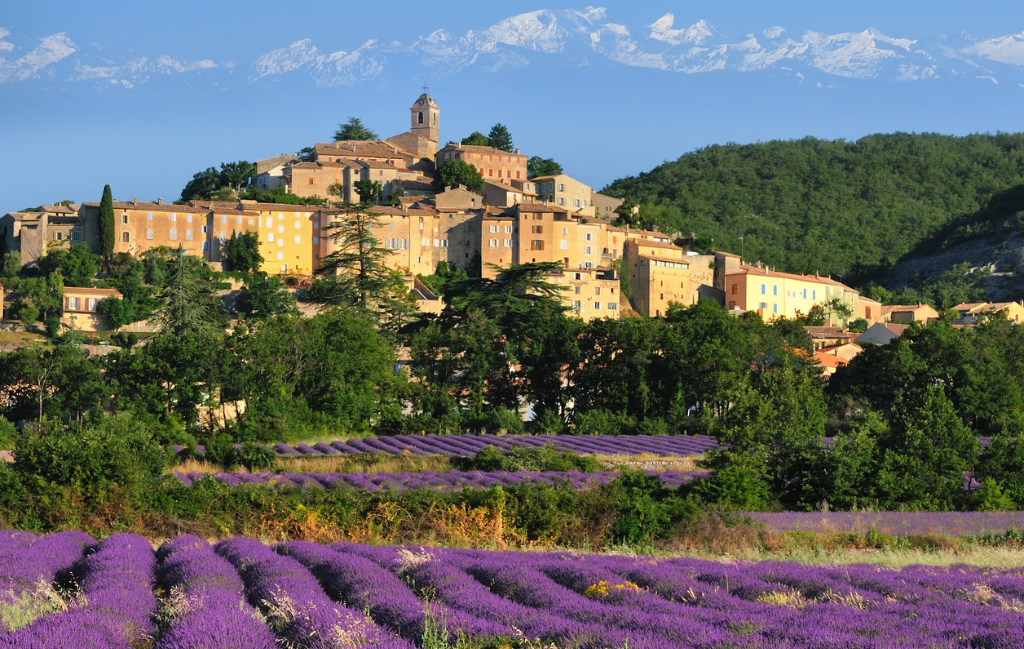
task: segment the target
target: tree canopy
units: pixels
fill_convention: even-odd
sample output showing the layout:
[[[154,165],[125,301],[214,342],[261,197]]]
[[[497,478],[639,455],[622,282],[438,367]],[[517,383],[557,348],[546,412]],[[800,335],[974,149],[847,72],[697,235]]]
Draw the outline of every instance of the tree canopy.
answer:
[[[508,128],[500,123],[496,123],[491,129],[487,137],[490,146],[503,151],[510,152],[514,151],[514,144]]]
[[[827,141],[809,137],[793,141],[774,141],[747,145],[729,144],[704,147],[645,173],[615,181],[603,191],[612,196],[634,199],[661,230],[713,238],[717,248],[738,252],[742,236],[746,256],[794,273],[819,272],[843,276],[846,283],[858,283],[884,274],[894,263],[937,234],[947,241],[957,231],[969,231],[977,213],[998,227],[1024,208],[1024,192],[1013,190],[1024,183],[1024,134],[975,135],[955,137],[932,134],[875,134],[856,141]]]
[[[259,237],[255,232],[232,232],[232,236],[223,243],[223,254],[230,270],[241,272],[254,272],[259,270],[264,260],[260,252]]]
[[[184,201],[195,200],[209,200],[216,197],[225,198],[234,193],[238,193],[249,184],[250,178],[256,174],[256,166],[253,162],[241,161],[222,163],[219,170],[213,166],[195,174],[182,190],[180,200]]]
[[[376,133],[365,126],[359,117],[349,117],[347,122],[340,125],[334,136],[334,141],[361,140],[375,140],[379,138]]]
[[[461,140],[461,144],[475,146],[491,146],[490,141],[485,135],[478,131],[474,131],[473,133]]]
[[[461,184],[471,191],[481,193],[484,187],[484,180],[482,175],[473,165],[461,160],[449,160],[442,163],[437,169],[432,184],[435,192],[442,192],[447,189]]]
[[[527,166],[528,178],[536,178],[536,177],[562,174],[563,170],[562,166],[554,160],[549,158],[542,158],[538,156],[532,156],[527,161]]]

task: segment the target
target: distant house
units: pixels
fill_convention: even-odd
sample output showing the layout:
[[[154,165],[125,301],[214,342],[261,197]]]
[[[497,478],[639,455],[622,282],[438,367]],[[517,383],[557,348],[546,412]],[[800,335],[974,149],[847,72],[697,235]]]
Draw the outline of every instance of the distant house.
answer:
[[[882,307],[884,321],[888,322],[908,324],[915,322],[926,324],[934,320],[938,319],[939,315],[935,309],[926,304],[919,303],[916,305],[894,305]]]
[[[818,363],[821,369],[823,379],[827,380],[836,372],[838,368],[847,366],[849,361],[843,358],[820,351],[816,351],[813,356],[814,361]]]
[[[863,348],[851,342],[818,349],[817,353],[829,355],[842,359],[846,361],[850,361],[859,354],[863,352]]]
[[[98,304],[109,297],[121,298],[122,294],[115,289],[74,287],[65,287],[61,320],[62,324],[78,331],[94,331],[109,330],[109,326],[98,312]]]
[[[953,310],[958,311],[959,317],[953,324],[966,325],[975,325],[982,316],[1000,313],[1004,313],[1011,322],[1020,323],[1024,317],[1024,306],[1016,302],[1006,302],[1004,303],[964,303],[954,306]]]
[[[842,344],[851,342],[851,334],[841,327],[827,326],[805,326],[804,329],[810,338],[815,350]]]
[[[906,324],[880,323],[876,323],[870,327],[862,334],[857,339],[857,343],[863,345],[868,344],[883,345],[887,344],[894,339],[900,337],[905,330],[910,326]]]
[[[866,320],[869,326],[878,322],[883,321],[883,306],[880,302],[863,296],[859,296],[857,305],[856,318]]]

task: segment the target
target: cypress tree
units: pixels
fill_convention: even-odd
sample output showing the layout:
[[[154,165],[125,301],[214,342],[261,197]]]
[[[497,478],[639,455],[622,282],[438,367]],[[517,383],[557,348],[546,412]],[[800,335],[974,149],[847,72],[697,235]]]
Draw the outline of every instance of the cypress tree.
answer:
[[[113,255],[116,239],[115,228],[115,217],[114,213],[111,188],[108,183],[104,188],[100,204],[99,227],[100,253],[107,263]]]

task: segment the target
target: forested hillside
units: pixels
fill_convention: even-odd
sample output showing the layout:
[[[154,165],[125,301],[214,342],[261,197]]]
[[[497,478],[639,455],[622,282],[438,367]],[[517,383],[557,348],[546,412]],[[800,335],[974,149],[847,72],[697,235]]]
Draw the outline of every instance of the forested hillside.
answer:
[[[1012,189],[1024,183],[1024,133],[956,137],[933,134],[895,133],[868,136],[857,141],[827,141],[809,137],[796,141],[775,141],[746,145],[715,145],[689,153],[639,176],[619,179],[603,190],[610,195],[630,198],[641,204],[641,220],[664,231],[695,235],[699,245],[745,253],[747,260],[760,260],[789,271],[839,275],[850,284],[881,278],[899,259],[914,250],[947,240],[959,224],[998,221],[998,226],[1016,227],[1014,215],[1024,209]]]

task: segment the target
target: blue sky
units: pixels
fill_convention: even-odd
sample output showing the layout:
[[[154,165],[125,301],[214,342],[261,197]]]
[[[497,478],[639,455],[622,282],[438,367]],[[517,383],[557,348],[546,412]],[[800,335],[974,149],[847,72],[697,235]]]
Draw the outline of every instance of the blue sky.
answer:
[[[339,121],[358,115],[384,138],[407,130],[408,108],[426,83],[442,110],[442,140],[457,139],[502,121],[525,154],[556,158],[572,175],[599,188],[618,177],[633,175],[706,144],[813,137],[856,139],[873,132],[932,131],[953,134],[1024,130],[1024,7],[1018,2],[610,2],[598,4],[422,3],[245,2],[238,3],[42,2],[6,8],[0,17],[0,156],[7,166],[0,182],[0,213],[62,199],[97,200],[106,182],[118,198],[175,199],[194,172],[232,160],[265,157],[327,140]]]

